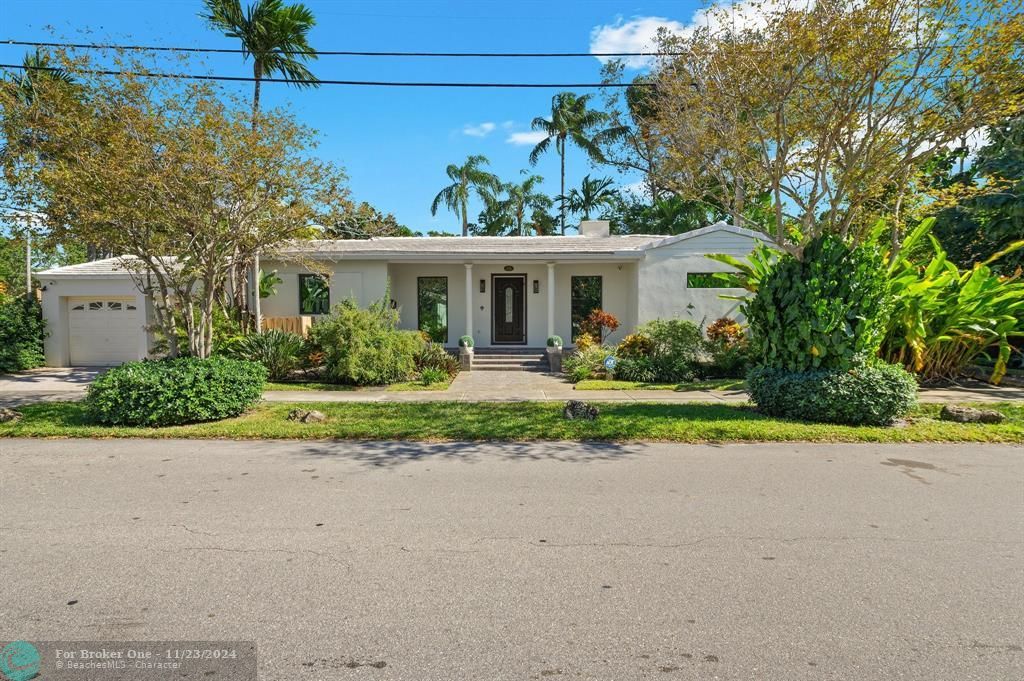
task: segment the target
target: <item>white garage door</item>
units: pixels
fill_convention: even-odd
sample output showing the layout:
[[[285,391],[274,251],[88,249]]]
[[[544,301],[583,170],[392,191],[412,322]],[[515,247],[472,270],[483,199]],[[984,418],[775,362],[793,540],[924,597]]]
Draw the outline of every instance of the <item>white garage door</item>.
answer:
[[[69,327],[70,365],[75,366],[110,366],[137,359],[142,331],[140,326],[136,300],[131,298],[96,298],[71,298],[68,303]]]

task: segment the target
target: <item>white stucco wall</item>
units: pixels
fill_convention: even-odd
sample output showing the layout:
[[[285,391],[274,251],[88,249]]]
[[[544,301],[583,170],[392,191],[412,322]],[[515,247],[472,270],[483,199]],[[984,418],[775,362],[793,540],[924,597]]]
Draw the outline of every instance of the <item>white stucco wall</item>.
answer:
[[[330,272],[330,301],[331,307],[349,298],[355,299],[363,308],[384,296],[387,285],[387,263],[380,261],[368,261],[344,260],[335,263],[323,262],[318,264]],[[265,272],[276,270],[282,281],[276,288],[276,295],[261,300],[261,312],[263,317],[286,317],[299,315],[299,275],[323,272],[304,264],[266,259],[261,262],[261,269]]]
[[[526,346],[543,347],[547,340],[548,272],[546,263],[479,263],[473,263],[471,295],[473,314],[472,333],[476,347],[491,347],[492,275],[526,275]],[[635,264],[628,262],[621,263],[555,264],[555,331],[568,345],[571,336],[570,297],[570,282],[573,275],[594,275],[602,277],[603,298],[602,307],[619,319],[623,327],[610,337],[610,342],[617,342],[635,325],[636,315],[635,294]],[[448,276],[449,309],[448,314],[448,346],[455,346],[466,331],[465,292],[465,264],[392,263],[389,267],[392,296],[399,305],[402,328],[417,329],[417,278],[423,276]],[[481,279],[485,280],[485,294],[479,291]],[[534,294],[533,283],[536,279],[540,290]],[[505,265],[512,266],[512,271],[505,271]]]
[[[47,336],[44,341],[45,366],[62,367],[70,365],[68,310],[67,302],[69,297],[130,298],[136,301],[138,328],[136,341],[137,353],[132,359],[142,359],[147,356],[151,334],[147,331],[146,300],[129,277],[99,278],[73,277],[49,279],[45,277],[36,277],[41,287],[46,287],[42,292],[41,309],[46,328]]]
[[[748,256],[758,241],[750,236],[724,231],[717,231],[650,250],[638,268],[638,319],[640,323],[655,319],[686,319],[704,327],[722,316],[739,317],[739,301],[724,299],[720,295],[743,295],[744,289],[688,289],[686,285],[687,273],[730,271],[729,267],[704,256],[709,253],[724,253],[740,258]]]

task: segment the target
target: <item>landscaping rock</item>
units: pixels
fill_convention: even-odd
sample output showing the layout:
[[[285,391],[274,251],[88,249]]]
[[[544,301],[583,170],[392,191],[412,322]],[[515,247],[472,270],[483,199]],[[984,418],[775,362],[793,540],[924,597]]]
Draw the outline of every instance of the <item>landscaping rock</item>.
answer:
[[[999,412],[993,410],[981,409],[951,405],[946,405],[942,408],[939,419],[943,420],[964,423],[974,423],[997,424],[1005,420],[1005,416]]]
[[[317,423],[324,422],[327,418],[325,414],[317,410],[312,410],[294,409],[289,412],[288,420],[304,423]]]
[[[582,419],[585,420],[595,420],[599,414],[598,408],[583,401],[575,400],[569,400],[566,404],[563,413],[564,418],[570,420]]]
[[[21,413],[13,409],[5,408],[0,408],[0,423],[4,423],[17,421],[21,419],[22,415]]]

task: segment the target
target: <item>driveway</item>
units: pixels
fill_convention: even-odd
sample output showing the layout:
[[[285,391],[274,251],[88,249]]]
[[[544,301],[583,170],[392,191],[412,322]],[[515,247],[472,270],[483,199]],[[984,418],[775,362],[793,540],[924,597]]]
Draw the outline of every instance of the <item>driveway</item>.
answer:
[[[466,444],[0,440],[0,573],[5,576],[0,611],[4,640],[255,640],[262,679],[493,679],[896,679],[913,680],[1020,679],[1024,670],[1024,497],[1024,448],[1004,446],[758,445]]]
[[[14,374],[0,374],[0,406],[15,406],[32,402],[77,400],[84,396],[87,386],[99,375],[105,371],[106,367],[78,367],[76,368],[40,368]]]

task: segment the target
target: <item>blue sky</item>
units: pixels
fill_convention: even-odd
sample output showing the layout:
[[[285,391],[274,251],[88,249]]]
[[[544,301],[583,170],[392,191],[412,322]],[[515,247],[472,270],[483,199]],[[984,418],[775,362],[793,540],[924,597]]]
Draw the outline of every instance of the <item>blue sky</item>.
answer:
[[[315,90],[298,90],[282,84],[267,84],[262,92],[266,105],[290,105],[301,120],[322,133],[319,155],[345,166],[354,199],[368,201],[415,230],[457,231],[458,221],[450,214],[429,215],[430,202],[446,181],[444,166],[476,153],[489,157],[492,170],[505,180],[517,179],[520,169],[529,169],[530,122],[535,115],[548,115],[552,90],[407,89],[325,86]],[[587,0],[573,1],[537,0],[305,0],[319,21],[310,38],[314,48],[341,50],[552,52],[631,51],[642,48],[660,24],[679,30],[699,13],[699,3],[691,0]],[[80,40],[80,31],[91,31],[91,39],[142,44],[205,47],[236,47],[236,42],[207,28],[199,18],[200,0],[2,0],[4,17],[1,39],[50,40],[53,35]],[[359,58],[324,56],[311,67],[323,79],[593,82],[599,81],[600,63],[596,58],[495,60]],[[567,159],[567,187],[576,185],[585,173],[613,176],[622,184],[634,182],[637,177],[619,176],[610,166],[595,170],[579,152],[571,151]],[[211,71],[225,75],[252,75],[239,54],[209,58]],[[532,171],[545,177],[545,191],[558,194],[558,158],[551,152]],[[0,63],[19,63],[26,48],[0,45]],[[252,85],[237,85],[239,90],[249,94]]]

